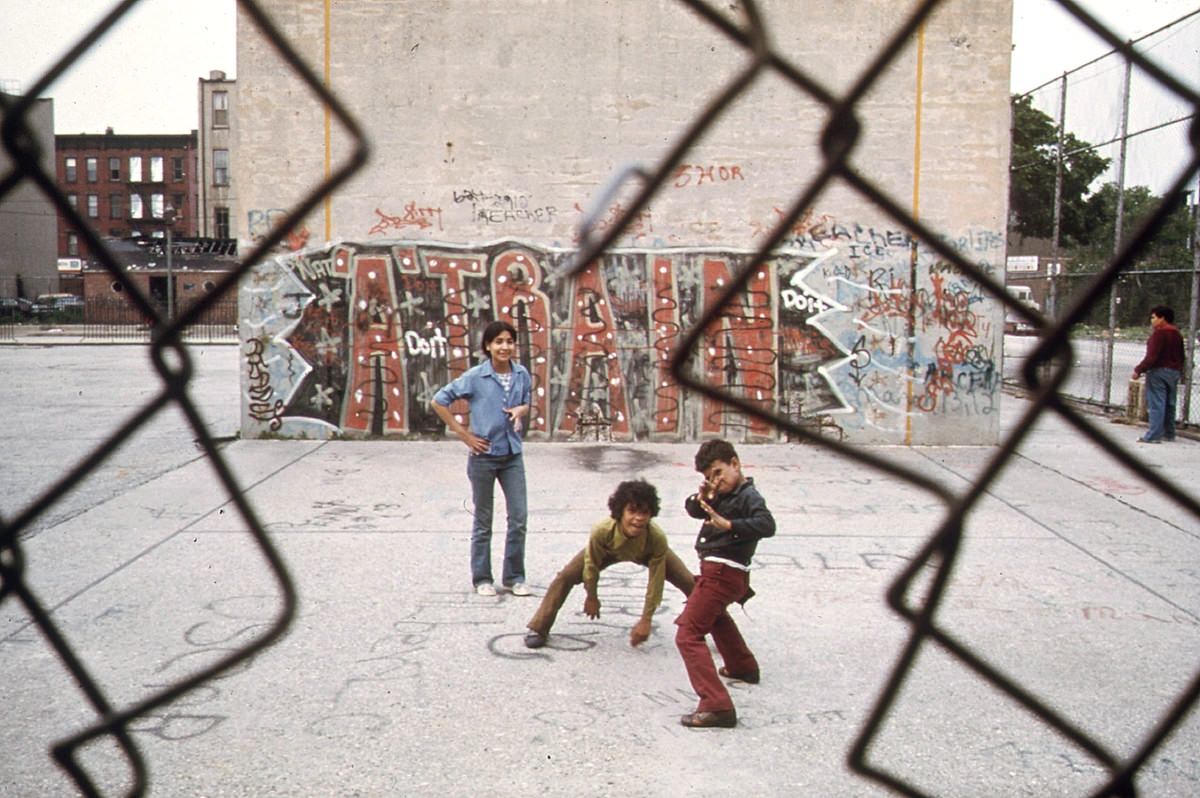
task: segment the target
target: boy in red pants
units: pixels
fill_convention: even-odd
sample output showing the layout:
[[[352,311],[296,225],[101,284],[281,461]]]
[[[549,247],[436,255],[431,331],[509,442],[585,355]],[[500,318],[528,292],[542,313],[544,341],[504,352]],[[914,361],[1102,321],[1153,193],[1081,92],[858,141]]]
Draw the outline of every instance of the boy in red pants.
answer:
[[[693,688],[700,700],[695,712],[681,716],[681,725],[696,728],[734,728],[737,723],[736,711],[721,676],[754,684],[760,680],[758,663],[726,609],[732,602],[743,603],[753,595],[749,582],[749,568],[758,540],[775,535],[775,520],[749,477],[744,477],[735,447],[723,439],[704,441],[695,457],[695,468],[706,477],[698,492],[684,501],[688,515],[704,520],[695,545],[700,561],[700,573],[677,624],[676,642]],[[718,672],[704,638],[710,633],[724,664]]]

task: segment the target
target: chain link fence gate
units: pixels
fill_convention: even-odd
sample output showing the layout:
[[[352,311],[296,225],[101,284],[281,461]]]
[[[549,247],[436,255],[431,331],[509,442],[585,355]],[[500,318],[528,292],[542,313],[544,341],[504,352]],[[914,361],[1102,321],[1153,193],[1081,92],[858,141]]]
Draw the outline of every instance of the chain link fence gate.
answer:
[[[758,78],[772,72],[825,108],[829,117],[821,141],[824,164],[797,192],[795,200],[751,260],[694,327],[687,331],[671,358],[673,376],[684,386],[787,431],[790,435],[898,479],[934,497],[944,512],[919,553],[890,585],[886,602],[909,627],[909,635],[846,760],[852,771],[899,794],[919,797],[928,793],[872,762],[872,750],[922,650],[934,646],[1022,707],[1048,729],[1084,751],[1103,768],[1107,778],[1095,796],[1137,796],[1136,777],[1164,741],[1182,724],[1200,696],[1199,669],[1131,755],[1121,756],[1006,675],[937,622],[937,610],[948,588],[969,516],[1017,452],[1034,423],[1053,412],[1175,503],[1200,519],[1200,502],[1120,447],[1064,400],[1061,390],[1070,376],[1075,354],[1070,332],[1098,305],[1166,221],[1171,209],[1162,202],[1054,319],[1018,302],[997,282],[964,259],[848,162],[860,133],[855,107],[934,11],[953,0],[920,2],[846,93],[836,96],[772,47],[769,30],[752,0],[741,3],[738,22],[702,0],[679,0],[746,54],[745,69],[683,129],[665,159],[652,167],[632,167],[615,176],[610,193],[633,179],[641,186],[623,214],[601,234],[597,232],[598,209],[585,219],[575,264],[580,269],[611,246],[670,177],[683,155]],[[26,123],[30,105],[140,0],[127,0],[117,6],[18,102],[3,101],[2,138],[17,167],[0,178],[0,202],[20,181],[33,181],[97,252],[100,262],[153,324],[152,360],[163,382],[160,394],[17,516],[0,520],[0,603],[19,602],[72,675],[98,718],[95,723],[53,745],[52,755],[86,796],[101,794],[77,758],[82,747],[103,737],[117,743],[133,774],[129,795],[143,795],[149,768],[130,731],[137,720],[250,659],[284,635],[296,611],[297,595],[293,580],[205,428],[187,392],[191,369],[182,334],[217,300],[234,292],[239,278],[315,206],[362,167],[368,156],[367,137],[350,114],[299,58],[279,30],[252,0],[239,0],[239,5],[320,103],[325,104],[356,145],[346,162],[325,176],[207,297],[171,324],[124,275],[96,235],[56,189],[53,178],[38,167],[39,155]],[[711,322],[716,321],[814,200],[837,183],[857,192],[911,232],[915,239],[954,265],[1038,331],[1038,340],[1025,362],[1021,377],[1033,400],[1019,424],[993,454],[970,487],[957,493],[876,451],[849,446],[689,377],[685,364]],[[128,706],[114,707],[85,662],[70,648],[52,616],[24,579],[21,531],[152,418],[172,404],[184,412],[279,587],[281,610],[272,623],[255,639],[192,676]],[[1194,110],[1200,101],[1192,90],[1109,32],[1076,3],[1060,0],[1063,7],[1128,58],[1134,67]],[[1194,121],[1189,129],[1190,159],[1171,185],[1172,194],[1181,193],[1200,167],[1200,134]]]

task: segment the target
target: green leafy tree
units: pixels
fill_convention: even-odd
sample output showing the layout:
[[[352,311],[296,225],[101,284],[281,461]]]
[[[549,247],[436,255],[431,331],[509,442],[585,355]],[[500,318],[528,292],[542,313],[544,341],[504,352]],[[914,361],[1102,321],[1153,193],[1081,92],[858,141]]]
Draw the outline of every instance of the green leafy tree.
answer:
[[[1024,237],[1050,239],[1053,233],[1058,132],[1056,123],[1050,116],[1033,107],[1030,94],[1012,97],[1012,135],[1010,161],[1010,227]],[[1090,143],[1067,132],[1064,137],[1064,154],[1060,246],[1067,248],[1090,240],[1090,216],[1087,201],[1091,184],[1107,169],[1110,159],[1097,154]]]
[[[1118,282],[1118,325],[1144,325],[1148,309],[1158,304],[1173,305],[1178,314],[1190,303],[1190,271],[1193,266],[1193,258],[1189,245],[1193,224],[1190,210],[1181,196],[1171,200],[1169,217],[1148,244],[1136,253]],[[1072,272],[1095,273],[1106,267],[1114,255],[1118,189],[1115,183],[1106,183],[1087,200],[1089,234],[1073,254]],[[1122,242],[1128,242],[1140,225],[1166,200],[1152,193],[1148,187],[1141,185],[1125,188],[1122,216]],[[1098,324],[1107,324],[1107,306],[1094,309],[1092,321]],[[1179,315],[1176,320],[1183,321],[1185,316]],[[1169,270],[1187,270],[1173,273]]]

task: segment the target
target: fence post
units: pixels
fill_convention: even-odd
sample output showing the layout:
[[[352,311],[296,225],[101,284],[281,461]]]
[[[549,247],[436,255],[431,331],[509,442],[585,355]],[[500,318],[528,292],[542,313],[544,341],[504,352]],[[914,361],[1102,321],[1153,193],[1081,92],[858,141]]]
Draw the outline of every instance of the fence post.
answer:
[[[1130,98],[1132,62],[1126,55],[1123,88],[1123,99],[1117,169],[1117,201],[1113,249],[1114,257],[1120,252],[1123,229],[1125,175]],[[1113,350],[1115,339],[1119,279],[1114,281],[1110,290],[1109,313],[1109,334],[1107,344],[1107,356],[1103,377],[1104,392],[1103,399],[1105,405],[1110,405],[1112,396],[1112,376]]]
[[[1059,246],[1060,242],[1064,160],[1065,121],[1068,75],[1064,71],[1061,84],[1056,154],[1055,193],[1053,207],[1053,222],[1051,248],[1051,261],[1050,268],[1055,270],[1050,277],[1049,296],[1047,314],[1052,320],[1058,317],[1058,300],[1057,291],[1059,279]]]

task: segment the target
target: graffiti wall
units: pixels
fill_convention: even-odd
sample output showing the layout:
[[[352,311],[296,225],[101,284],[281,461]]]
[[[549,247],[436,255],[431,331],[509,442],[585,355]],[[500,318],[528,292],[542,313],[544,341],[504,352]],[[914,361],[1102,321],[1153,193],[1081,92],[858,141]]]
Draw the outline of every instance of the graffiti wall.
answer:
[[[256,267],[239,289],[244,437],[437,437],[444,430],[428,404],[435,390],[478,361],[481,329],[492,319],[505,319],[517,327],[520,358],[534,377],[530,438],[567,441],[601,433],[614,440],[690,441],[719,434],[738,441],[777,440],[778,430],[716,401],[682,390],[668,371],[668,360],[684,330],[693,327],[733,279],[752,263],[753,253],[716,248],[612,250],[575,277],[564,277],[571,251],[508,240],[476,247],[389,239],[283,253]],[[687,358],[694,377],[771,412],[810,422],[823,434],[863,443],[994,443],[998,435],[1000,306],[969,280],[916,245],[906,232],[825,220],[798,228],[789,247],[757,270]],[[975,263],[999,262],[1003,245],[1000,233],[971,231],[951,244]]]

